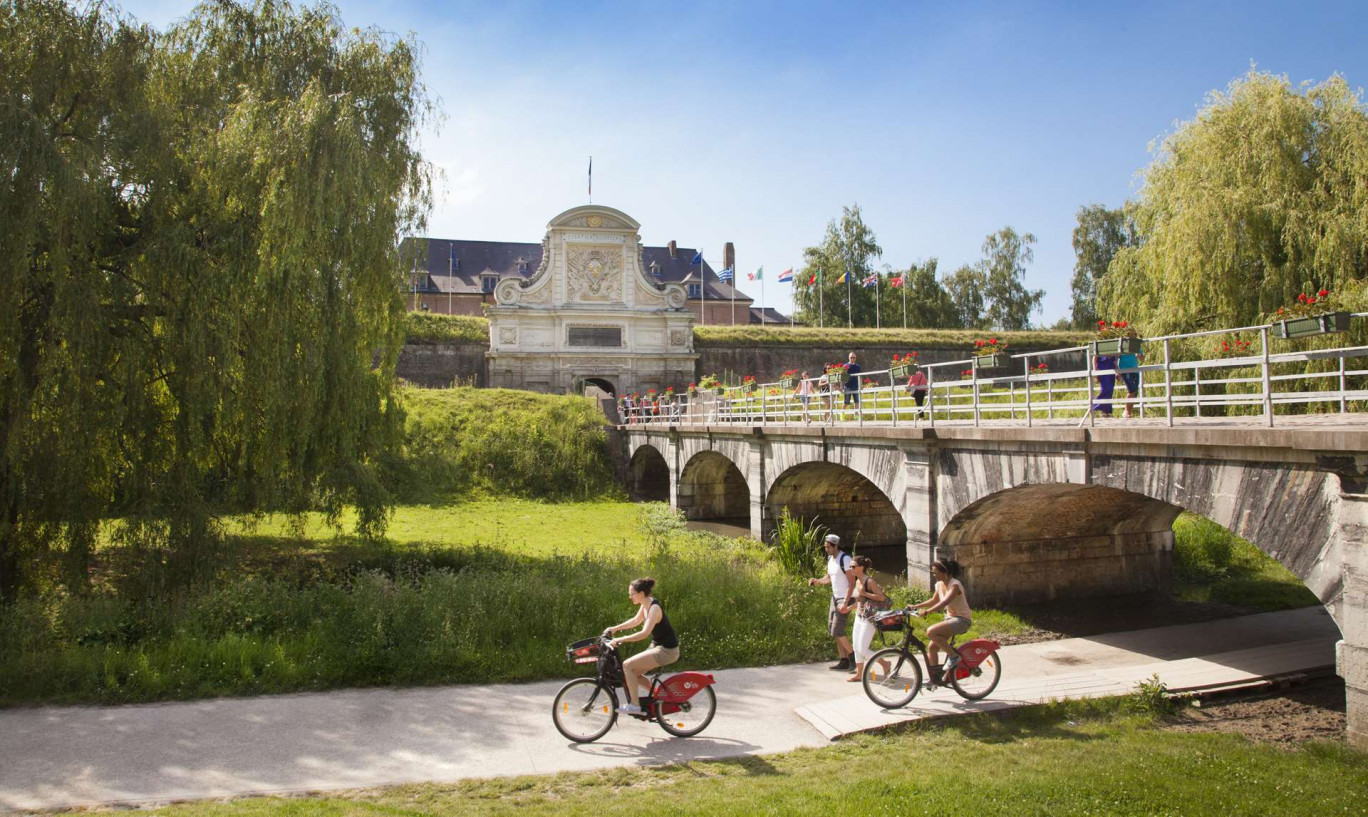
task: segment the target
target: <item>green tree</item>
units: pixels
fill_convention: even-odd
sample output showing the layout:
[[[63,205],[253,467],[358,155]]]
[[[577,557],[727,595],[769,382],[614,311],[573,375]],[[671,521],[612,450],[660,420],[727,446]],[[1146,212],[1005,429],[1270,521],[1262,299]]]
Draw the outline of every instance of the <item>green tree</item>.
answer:
[[[804,265],[794,295],[799,320],[810,325],[831,325],[875,326],[875,310],[874,289],[863,289],[860,282],[871,273],[873,261],[883,254],[874,234],[863,221],[859,205],[843,207],[842,218],[829,222],[822,244],[804,249]],[[848,271],[853,279],[847,283],[839,280]],[[819,277],[815,284],[807,285],[815,274]]]
[[[968,329],[982,328],[986,326],[985,305],[986,276],[980,264],[975,266],[964,265],[943,280],[943,288],[951,302],[955,316],[955,323],[960,327]]]
[[[1031,233],[1019,234],[1009,226],[986,238],[982,247],[985,258],[980,262],[984,283],[983,291],[985,304],[984,315],[988,327],[1003,330],[1024,330],[1029,328],[1031,314],[1038,311],[1044,290],[1027,290],[1023,283],[1026,265],[1033,260],[1032,244],[1037,240]]]
[[[1145,174],[1138,198],[1129,209],[1141,242],[1118,251],[1101,283],[1097,302],[1101,314],[1128,315],[1149,332],[1165,333],[1250,324],[1294,299],[1299,292],[1329,287],[1362,305],[1362,283],[1368,276],[1368,146],[1368,117],[1361,99],[1339,75],[1318,85],[1293,87],[1287,78],[1252,70],[1221,92],[1212,92],[1198,115],[1164,139]]]
[[[903,287],[886,286],[881,293],[884,326],[902,326],[904,302],[907,310],[906,326],[910,328],[960,328],[959,319],[953,300],[936,278],[938,259],[932,258],[923,263],[911,265],[906,269],[892,274],[903,278]]]
[[[377,476],[402,420],[391,383],[403,319],[397,236],[420,228],[430,199],[427,170],[413,147],[417,130],[432,110],[420,81],[415,43],[346,27],[331,6],[296,9],[283,2],[207,3],[162,35],[96,4],[77,10],[55,0],[33,0],[0,5],[0,330],[0,598],[54,579],[80,590],[99,523],[118,518],[118,536],[147,550],[148,564],[180,577],[199,572],[216,540],[216,517],[229,511],[323,509],[335,518],[345,504],[356,504],[362,534],[383,531],[387,498]]]
[[[1029,328],[1031,314],[1039,309],[1044,290],[1027,290],[1022,283],[1026,265],[1034,259],[1031,246],[1036,240],[1032,234],[1018,234],[1009,226],[986,237],[982,247],[984,257],[973,265],[962,266],[944,280],[943,286],[953,304],[959,327],[968,328],[992,328],[1002,330],[1021,330]]]
[[[1076,259],[1071,285],[1072,301],[1070,328],[1077,330],[1090,330],[1094,328],[1100,316],[1097,310],[1097,297],[1098,287],[1116,253],[1121,249],[1135,244],[1134,226],[1121,209],[1109,209],[1098,203],[1079,208],[1072,241]]]

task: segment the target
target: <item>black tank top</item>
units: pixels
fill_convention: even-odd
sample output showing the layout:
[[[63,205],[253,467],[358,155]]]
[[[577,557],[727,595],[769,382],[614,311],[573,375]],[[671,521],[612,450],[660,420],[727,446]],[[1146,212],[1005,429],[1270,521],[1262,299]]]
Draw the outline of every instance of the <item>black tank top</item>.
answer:
[[[677,648],[679,644],[677,636],[663,607],[658,600],[652,598],[652,606],[660,606],[661,619],[652,630],[652,645],[667,648]]]

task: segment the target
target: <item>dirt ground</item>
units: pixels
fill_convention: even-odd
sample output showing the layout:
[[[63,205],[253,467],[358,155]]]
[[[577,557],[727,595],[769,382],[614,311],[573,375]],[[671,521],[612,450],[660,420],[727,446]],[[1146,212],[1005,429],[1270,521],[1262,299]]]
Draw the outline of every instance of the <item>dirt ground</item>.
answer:
[[[1279,692],[1209,700],[1181,709],[1167,728],[1184,732],[1213,731],[1237,733],[1256,741],[1293,746],[1309,740],[1342,740],[1345,733],[1345,692],[1343,679],[1331,677]]]

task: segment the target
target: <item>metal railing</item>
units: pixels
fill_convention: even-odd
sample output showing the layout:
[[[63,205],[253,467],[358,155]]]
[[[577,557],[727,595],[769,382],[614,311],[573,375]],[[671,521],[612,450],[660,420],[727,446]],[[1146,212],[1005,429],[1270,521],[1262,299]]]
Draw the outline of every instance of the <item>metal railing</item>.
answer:
[[[989,422],[1096,424],[1098,417],[1122,412],[1137,417],[1162,417],[1169,426],[1187,419],[1239,416],[1273,426],[1282,406],[1286,417],[1296,405],[1345,415],[1368,410],[1368,368],[1349,368],[1348,361],[1368,357],[1368,345],[1276,352],[1270,346],[1275,325],[1268,324],[1143,339],[1143,355],[1136,366],[1123,368],[1100,367],[1090,345],[1010,355],[1019,373],[997,374],[981,369],[976,358],[919,365],[927,380],[921,402],[906,381],[900,382],[888,369],[861,372],[858,389],[828,384],[827,378],[809,378],[812,394],[804,401],[796,382],[761,383],[748,393],[737,387],[637,404],[619,402],[619,410],[626,424],[690,425],[718,423],[864,425],[978,424]],[[1249,352],[1235,357],[1225,353],[1186,355],[1189,359],[1176,359],[1175,346],[1190,352],[1199,339],[1258,334],[1257,352],[1253,339],[1246,342]],[[1112,378],[1112,396],[1105,396],[1106,378]],[[1126,387],[1127,375],[1134,375],[1135,392]]]

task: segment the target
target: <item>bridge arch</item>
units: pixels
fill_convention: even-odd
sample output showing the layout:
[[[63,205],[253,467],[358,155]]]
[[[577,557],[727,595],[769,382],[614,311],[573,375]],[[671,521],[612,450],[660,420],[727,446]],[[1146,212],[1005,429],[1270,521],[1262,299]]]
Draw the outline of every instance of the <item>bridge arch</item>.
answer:
[[[750,514],[750,490],[741,469],[728,457],[715,451],[705,450],[696,453],[685,463],[679,474],[676,501],[678,509],[690,520],[725,520],[742,521],[748,525]]]
[[[649,444],[638,445],[632,454],[629,465],[629,495],[635,501],[647,501],[670,502],[670,475],[667,460],[660,450]]]
[[[1166,587],[1171,570],[1173,523],[1183,509],[1144,495],[1096,485],[1042,482],[1009,488],[983,497],[960,510],[945,526],[939,535],[940,552],[962,562],[965,583],[979,603],[1031,603],[1059,598],[1141,593]]]
[[[898,508],[879,486],[855,469],[831,462],[814,461],[791,466],[770,483],[762,511],[762,535],[767,538],[774,530],[784,508],[788,508],[790,515],[808,521],[815,520],[841,537],[844,545],[857,545],[861,553],[869,552],[881,569],[900,574],[906,570],[907,527]]]

